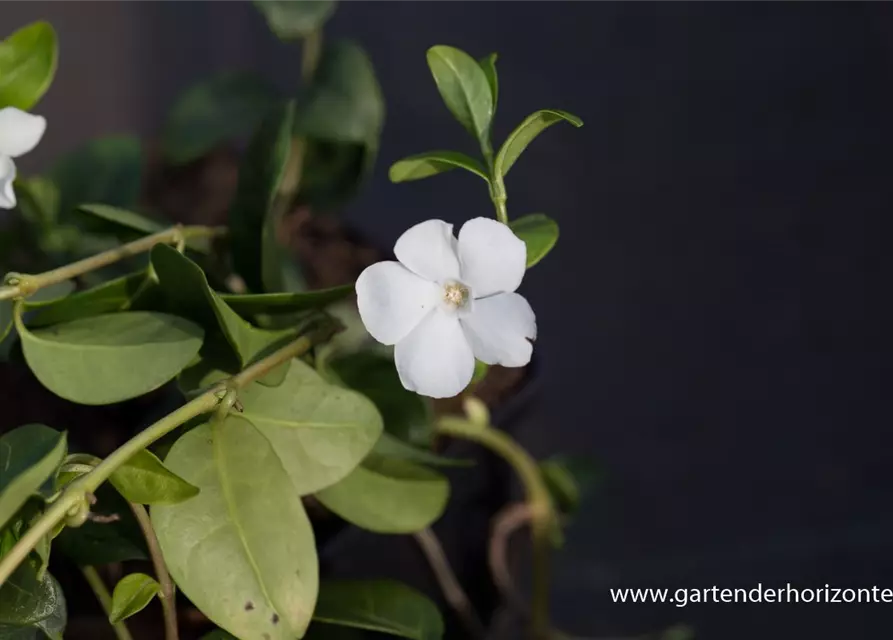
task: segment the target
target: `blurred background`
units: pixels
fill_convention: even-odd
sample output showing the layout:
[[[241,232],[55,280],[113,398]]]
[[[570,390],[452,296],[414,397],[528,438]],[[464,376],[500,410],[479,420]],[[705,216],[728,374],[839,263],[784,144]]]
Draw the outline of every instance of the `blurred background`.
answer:
[[[507,179],[509,215],[547,212],[563,230],[556,250],[530,272],[521,288],[539,317],[538,362],[523,409],[513,414],[511,430],[538,457],[569,451],[595,457],[604,479],[584,505],[555,561],[554,618],[560,628],[585,637],[632,637],[684,622],[704,639],[876,637],[889,617],[886,604],[612,604],[611,587],[855,587],[893,588],[893,481],[889,472],[890,305],[887,296],[893,133],[893,7],[886,4],[667,4],[572,2],[343,2],[326,28],[326,38],[346,36],[365,46],[375,67],[388,109],[378,162],[365,188],[340,214],[384,251],[409,225],[431,217],[456,222],[491,212],[486,192],[476,180],[456,173],[398,186],[387,181],[387,166],[406,155],[440,147],[473,151],[472,143],[443,106],[424,60],[428,46],[448,43],[478,56],[499,52],[500,96],[494,135],[499,141],[529,113],[540,108],[568,109],[586,121],[583,129],[557,126],[535,142]],[[121,132],[157,138],[168,109],[180,92],[218,69],[254,69],[289,88],[298,76],[299,51],[272,38],[262,16],[246,2],[39,2],[0,3],[4,33],[35,19],[50,20],[60,34],[60,65],[53,87],[37,110],[50,121],[46,138],[20,165],[35,172],[89,138]],[[365,541],[364,571],[420,560],[395,541]],[[436,529],[449,549],[462,537],[467,517],[460,499]]]

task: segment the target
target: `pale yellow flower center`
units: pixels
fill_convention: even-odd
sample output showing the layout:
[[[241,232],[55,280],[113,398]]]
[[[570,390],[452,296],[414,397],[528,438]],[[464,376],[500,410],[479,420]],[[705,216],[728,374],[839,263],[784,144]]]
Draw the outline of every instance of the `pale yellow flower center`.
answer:
[[[450,283],[444,286],[444,301],[455,307],[460,308],[465,306],[469,297],[469,289],[460,283]]]

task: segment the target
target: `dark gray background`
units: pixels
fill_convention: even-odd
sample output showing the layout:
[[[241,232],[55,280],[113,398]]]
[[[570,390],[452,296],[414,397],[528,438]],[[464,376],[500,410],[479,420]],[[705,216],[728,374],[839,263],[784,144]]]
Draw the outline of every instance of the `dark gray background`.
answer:
[[[538,315],[542,365],[541,396],[521,425],[522,440],[539,455],[568,450],[597,456],[609,472],[606,485],[574,528],[557,566],[556,616],[560,626],[585,634],[640,633],[679,621],[694,623],[703,638],[868,638],[890,620],[890,605],[611,605],[608,586],[667,587],[840,586],[893,588],[893,515],[891,511],[889,258],[893,125],[893,10],[885,4],[688,4],[516,2],[346,2],[327,28],[327,37],[350,36],[368,47],[389,105],[380,158],[372,183],[344,214],[385,247],[417,220],[439,217],[455,222],[490,212],[486,194],[473,176],[449,175],[408,185],[390,185],[386,166],[404,155],[435,148],[471,149],[470,142],[442,106],[425,64],[425,50],[434,43],[453,44],[477,55],[498,51],[501,92],[496,134],[501,138],[530,111],[547,107],[570,109],[587,123],[580,131],[558,125],[532,144],[507,181],[510,215],[542,211],[559,221],[563,236],[552,255],[530,272],[522,288]],[[275,41],[251,5],[236,2],[96,3],[0,3],[0,23],[7,32],[38,16],[52,20],[60,35],[62,56],[56,83],[38,110],[50,119],[46,141],[22,164],[33,169],[94,135],[133,131],[152,137],[177,92],[216,69],[239,67],[259,69],[287,86],[298,74],[298,52]]]

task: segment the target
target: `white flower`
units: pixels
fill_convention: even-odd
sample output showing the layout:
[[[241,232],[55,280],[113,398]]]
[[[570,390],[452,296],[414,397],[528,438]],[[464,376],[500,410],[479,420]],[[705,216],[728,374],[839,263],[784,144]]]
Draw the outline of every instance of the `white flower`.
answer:
[[[471,382],[476,358],[488,364],[519,367],[529,362],[536,333],[535,315],[527,301],[516,292],[526,270],[526,245],[505,225],[489,218],[477,218],[464,223],[457,240],[452,233],[452,226],[440,220],[429,220],[407,230],[397,241],[394,251],[399,262],[388,261],[369,266],[355,282],[360,315],[370,335],[385,345],[395,345],[395,362],[404,387],[423,395],[438,398],[456,396]]]
[[[43,135],[46,128],[46,121],[43,117],[30,114],[13,107],[0,108],[0,208],[11,209],[16,206],[16,199],[13,187],[13,183],[16,177],[16,169],[13,159],[31,151],[39,142]]]

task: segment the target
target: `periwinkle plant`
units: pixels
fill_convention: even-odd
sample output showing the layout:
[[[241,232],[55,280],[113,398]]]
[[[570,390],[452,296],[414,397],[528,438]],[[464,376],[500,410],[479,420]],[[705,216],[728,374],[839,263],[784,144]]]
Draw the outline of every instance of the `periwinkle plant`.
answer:
[[[359,370],[331,354],[340,326],[330,307],[357,291],[360,317],[373,338],[396,349],[386,362],[404,384],[393,395],[399,407],[463,393],[481,365],[525,366],[537,331],[533,309],[516,291],[526,271],[549,252],[558,238],[558,225],[542,214],[509,219],[504,177],[530,142],[553,122],[582,123],[564,111],[540,111],[527,118],[495,152],[489,135],[499,92],[494,54],[478,62],[458,49],[439,45],[428,51],[428,62],[443,101],[482,149],[480,161],[458,152],[430,152],[399,161],[390,168],[394,183],[427,177],[460,167],[486,181],[496,218],[471,218],[454,239],[451,225],[435,220],[418,223],[396,241],[396,262],[373,264],[350,286],[304,291],[276,237],[277,224],[296,205],[354,190],[357,177],[343,173],[347,165],[367,167],[374,160],[381,128],[381,98],[368,59],[355,45],[320,46],[320,29],[333,8],[329,2],[259,3],[275,33],[304,42],[304,91],[297,100],[276,96],[254,77],[218,78],[192,91],[175,109],[164,140],[169,159],[184,163],[237,131],[230,120],[209,117],[222,104],[259,114],[242,165],[227,228],[169,225],[114,201],[76,203],[76,214],[59,204],[77,192],[77,180],[16,176],[10,159],[38,144],[46,122],[30,112],[51,83],[57,58],[55,33],[46,22],[24,27],[0,45],[0,206],[15,209],[33,229],[54,268],[7,275],[0,291],[0,334],[48,390],[72,404],[103,405],[139,398],[175,381],[183,397],[179,408],[139,432],[103,459],[69,449],[66,432],[42,425],[24,425],[0,437],[0,633],[61,638],[66,624],[65,596],[48,569],[51,550],[58,549],[81,567],[121,640],[130,638],[125,621],[157,597],[162,604],[166,640],[179,637],[175,587],[220,628],[207,637],[274,640],[325,636],[333,626],[367,628],[414,640],[440,639],[444,626],[439,608],[412,588],[390,581],[343,582],[320,579],[316,543],[304,501],[310,497],[348,522],[381,534],[422,534],[441,515],[449,497],[449,484],[436,467],[454,462],[399,437],[370,396],[343,383]],[[525,487],[535,547],[535,590],[529,625],[531,638],[548,637],[547,554],[560,529],[544,469],[505,434],[490,425],[487,410],[473,395],[465,396],[466,414],[429,419],[427,441],[437,435],[469,439],[492,449],[516,469]],[[102,512],[106,500],[119,500],[142,533],[155,576],[139,572],[124,576],[110,593],[93,566],[140,557],[116,542],[118,519]],[[314,164],[320,146],[341,144],[339,153],[362,161],[321,168]],[[83,527],[101,524],[110,538],[101,558],[78,536]],[[232,274],[214,271],[219,264],[232,265]],[[131,271],[108,274],[126,261]],[[83,256],[85,245],[102,249]]]

